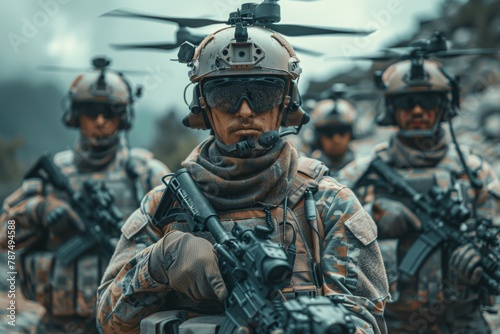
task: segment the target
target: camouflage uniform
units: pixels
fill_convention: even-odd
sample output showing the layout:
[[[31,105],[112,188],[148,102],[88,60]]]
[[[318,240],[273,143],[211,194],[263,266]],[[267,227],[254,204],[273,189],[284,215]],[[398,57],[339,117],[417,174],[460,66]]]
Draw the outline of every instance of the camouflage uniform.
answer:
[[[481,315],[481,299],[489,297],[481,295],[476,288],[458,284],[446,269],[451,251],[443,247],[436,249],[422,265],[416,277],[407,277],[400,275],[397,268],[401,260],[421,233],[417,227],[398,233],[404,229],[402,220],[393,218],[377,221],[379,242],[387,272],[392,300],[387,304],[385,315],[389,332],[402,333],[490,333]],[[468,165],[476,176],[482,181],[483,187],[476,193],[471,189],[455,148],[442,138],[440,147],[423,153],[405,146],[394,135],[388,143],[378,145],[373,153],[379,156],[401,174],[421,193],[427,193],[436,179],[438,185],[444,189],[450,185],[450,175],[457,172],[461,181],[468,190],[468,206],[475,204],[479,216],[494,217],[499,225],[498,216],[493,216],[493,211],[500,201],[500,185],[489,164],[472,154],[462,147]],[[412,212],[415,208],[410,200],[377,187],[367,186],[355,190],[367,211],[373,214],[373,201],[379,198],[389,198],[405,204]],[[368,168],[371,158],[357,159],[341,171],[340,180],[352,186]]]
[[[298,158],[294,149],[291,163],[280,164],[278,176],[286,175],[296,167],[297,172],[293,176],[293,187],[286,193],[289,198],[288,207],[292,209],[296,217],[288,209],[286,221],[293,224],[297,231],[297,251],[291,285],[282,291],[287,299],[303,293],[310,295],[321,294],[341,302],[351,311],[359,333],[385,333],[383,310],[388,295],[386,279],[377,242],[375,225],[351,191],[331,178],[323,175],[325,168],[319,161],[303,157]],[[143,200],[140,209],[134,212],[122,228],[122,234],[115,253],[104,276],[98,294],[97,323],[102,333],[138,333],[140,321],[153,313],[167,309],[187,309],[195,313],[220,312],[224,309],[216,300],[196,303],[174,290],[168,285],[159,284],[153,277],[153,273],[160,268],[152,268],[148,264],[154,253],[154,246],[164,235],[173,230],[189,232],[189,225],[185,222],[176,221],[160,229],[153,226],[151,218],[166,187],[160,186],[151,191]],[[254,202],[236,210],[230,206],[217,210],[226,229],[230,230],[236,220],[244,226],[266,225],[262,205]],[[304,221],[303,200],[299,195],[305,186],[318,189],[314,197],[319,216],[318,229],[324,242],[314,241],[315,235]],[[292,237],[292,229],[285,229],[279,223],[283,218],[283,204],[279,203],[271,209],[272,220],[276,225],[272,237],[273,241],[288,245]],[[230,194],[224,186],[223,195],[212,185],[204,195],[237,201],[241,197],[242,189],[236,187]],[[213,146],[214,139],[210,138],[201,144],[184,163],[202,160],[198,155],[208,159],[202,154]],[[314,285],[312,265],[321,262],[324,284]],[[263,193],[262,189],[269,189],[269,182],[254,185],[250,182],[253,193]],[[203,232],[194,234],[215,242],[209,233]],[[290,148],[290,144],[281,139],[283,150]],[[248,159],[239,159],[243,164],[248,164]],[[235,180],[234,175],[230,175],[229,180]],[[194,178],[203,172],[192,174]],[[221,157],[209,155],[216,160]]]
[[[355,137],[355,129],[354,125],[358,114],[356,108],[350,101],[335,96],[330,99],[319,101],[311,113],[313,135],[310,135],[311,139],[309,143],[312,151],[308,156],[321,161],[330,169],[330,175],[335,177],[339,170],[355,159],[355,154],[351,145]],[[321,142],[322,131],[329,129],[333,131],[337,127],[343,128],[343,132],[336,132],[345,137],[345,132],[349,132],[349,141],[343,154],[337,153],[331,156],[325,150]],[[326,136],[331,137],[335,131]]]
[[[87,333],[96,331],[94,311],[96,298],[95,294],[108,260],[94,250],[90,250],[68,266],[63,265],[53,257],[59,246],[79,232],[72,222],[65,221],[65,225],[52,230],[41,223],[44,217],[43,199],[50,195],[63,200],[67,199],[66,195],[37,179],[26,179],[21,187],[5,200],[1,216],[2,228],[0,244],[3,249],[7,249],[7,221],[14,220],[16,225],[16,249],[22,252],[22,259],[18,263],[21,288],[27,299],[36,301],[46,308],[46,313],[37,331],[43,333]],[[164,164],[152,158],[152,153],[142,149],[128,149],[123,138],[116,143],[115,148],[107,152],[113,156],[101,156],[101,163],[87,164],[86,158],[79,149],[63,151],[54,156],[54,162],[68,179],[73,189],[78,190],[84,181],[91,179],[104,182],[113,192],[115,198],[114,203],[126,219],[139,205],[138,198],[151,189],[161,183],[161,177],[170,171]],[[110,237],[119,237],[119,230],[115,235]]]
[[[330,170],[330,176],[336,177],[339,171],[344,167],[355,159],[355,153],[352,149],[348,148],[348,149],[344,156],[339,161],[334,161],[327,156],[319,149],[315,150],[311,153],[311,158],[313,158],[322,161]]]

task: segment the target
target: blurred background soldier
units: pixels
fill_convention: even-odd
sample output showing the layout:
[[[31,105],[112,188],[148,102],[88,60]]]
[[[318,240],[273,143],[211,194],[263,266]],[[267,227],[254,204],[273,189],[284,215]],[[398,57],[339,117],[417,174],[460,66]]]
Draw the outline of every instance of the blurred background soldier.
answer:
[[[359,333],[386,333],[382,312],[389,293],[373,222],[350,190],[329,177],[323,177],[325,166],[317,160],[298,157],[296,150],[278,134],[280,127],[297,127],[307,122],[307,116],[298,103],[297,80],[301,72],[298,59],[291,45],[278,33],[259,26],[245,26],[239,21],[236,26],[219,30],[206,38],[196,50],[186,45],[178,57],[190,67],[189,78],[195,85],[191,111],[182,123],[194,129],[211,129],[212,135],[196,148],[182,164],[219,215],[226,230],[231,230],[235,222],[247,229],[257,225],[269,231],[272,242],[288,252],[288,261],[294,269],[291,280],[283,290],[280,299],[292,300],[299,296],[327,296],[332,307],[345,307]],[[122,236],[99,289],[97,317],[99,326],[104,333],[138,332],[142,319],[161,310],[190,310],[191,314],[224,312],[222,301],[228,299],[235,303],[233,292],[228,290],[220,272],[213,246],[214,238],[205,232],[192,232],[187,221],[163,219],[156,225],[152,219],[157,207],[165,208],[159,202],[166,187],[157,187],[146,196],[140,208],[125,223]],[[318,212],[317,229],[311,227],[315,222],[305,220],[304,205]],[[315,191],[308,204],[304,204],[303,196],[309,187]],[[292,256],[291,247],[297,249],[296,257]],[[255,316],[262,318],[270,315],[260,313]],[[248,325],[260,321],[250,318]]]
[[[484,268],[479,263],[487,255],[478,251],[477,245],[469,243],[456,247],[451,241],[438,243],[438,247],[430,248],[431,240],[420,249],[421,254],[415,254],[413,245],[422,246],[428,233],[435,233],[431,224],[437,224],[436,215],[445,221],[454,214],[446,205],[451,202],[461,206],[459,212],[471,212],[470,219],[464,214],[462,219],[450,218],[455,228],[461,225],[461,234],[472,237],[482,218],[499,220],[493,213],[494,207],[498,205],[499,183],[490,165],[464,148],[449,142],[440,124],[454,117],[458,96],[458,85],[455,79],[445,73],[439,63],[430,60],[414,59],[390,65],[376,80],[385,97],[385,107],[377,119],[380,125],[396,125],[399,129],[388,142],[375,148],[373,157],[357,160],[341,170],[341,179],[354,187],[366,209],[370,212],[377,224],[379,240],[389,280],[392,301],[387,304],[385,315],[390,333],[490,333],[481,313],[482,303],[491,301],[482,276]],[[427,197],[431,188],[436,196],[429,204],[436,211],[427,216],[422,216],[423,209],[415,202],[417,198],[388,185],[393,171],[399,172],[413,189]],[[401,266],[405,260],[413,259],[430,249],[430,254],[418,266],[414,276],[402,271]],[[376,173],[371,162],[380,159],[388,165],[387,174]],[[447,192],[453,186],[460,190]]]
[[[322,161],[330,170],[330,175],[335,176],[337,172],[350,162],[354,160],[355,154],[350,146],[350,142],[354,139],[353,125],[356,119],[357,114],[354,106],[348,101],[344,99],[327,99],[319,102],[311,114],[314,136],[311,157]]]
[[[491,164],[495,171],[497,178],[500,174],[500,81],[494,84],[489,85],[480,91],[470,94],[464,104],[468,112],[476,118],[474,121],[465,120],[461,122],[460,129],[459,138],[470,146],[474,151]]]
[[[97,221],[87,221],[90,225],[83,225],[84,221],[74,210],[71,196],[46,179],[34,177],[40,172],[36,166],[24,181],[21,187],[5,200],[0,218],[2,224],[1,245],[5,250],[8,244],[6,239],[7,221],[15,220],[16,248],[23,256],[18,261],[22,291],[27,299],[36,301],[45,307],[46,312],[37,329],[37,333],[96,333],[94,313],[97,288],[109,258],[102,254],[99,244],[77,254],[77,258],[69,263],[64,263],[64,257],[70,254],[60,254],[61,247],[78,235],[86,235]],[[146,192],[161,183],[161,177],[170,171],[164,164],[152,158],[152,153],[142,149],[130,149],[124,133],[132,126],[134,94],[131,86],[121,74],[106,69],[110,62],[105,58],[95,58],[93,62],[96,71],[79,75],[71,84],[68,97],[70,104],[63,117],[63,122],[67,127],[80,129],[80,135],[73,149],[57,153],[51,160],[75,192],[82,191],[82,197],[76,201],[77,205],[89,202],[82,185],[104,183],[105,187],[92,194],[100,197],[95,207],[85,208],[96,213],[99,208],[97,204],[108,201],[107,206],[118,208],[119,213],[111,212],[113,229],[98,231],[102,238],[110,240],[119,236],[122,221],[120,215],[125,219],[140,205],[140,200]]]

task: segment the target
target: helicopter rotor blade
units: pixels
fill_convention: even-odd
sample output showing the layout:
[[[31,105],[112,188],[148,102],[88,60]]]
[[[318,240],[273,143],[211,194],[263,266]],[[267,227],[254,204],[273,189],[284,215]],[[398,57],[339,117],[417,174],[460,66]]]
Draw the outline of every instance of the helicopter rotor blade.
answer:
[[[294,50],[300,53],[302,53],[308,55],[319,57],[323,56],[324,54],[319,52],[313,51],[305,48],[293,46]]]
[[[67,67],[59,66],[45,65],[41,65],[36,69],[44,71],[59,72],[77,73],[86,72],[92,72],[97,70],[94,68],[85,68]],[[150,74],[149,72],[141,70],[126,70],[128,69],[122,70],[113,69],[109,71],[120,73],[121,73],[129,75],[145,75]]]
[[[318,27],[297,25],[287,24],[270,24],[266,26],[266,27],[279,33],[289,36],[298,36],[321,35],[360,35],[365,36],[370,34],[375,31],[367,31],[351,29],[337,28]]]
[[[136,13],[124,10],[114,10],[101,15],[101,16],[114,17],[122,17],[135,18],[164,21],[175,23],[181,27],[185,27],[196,28],[203,27],[215,24],[226,24],[227,21],[209,19],[195,18],[196,19],[188,18],[182,18],[172,17],[160,16],[145,14]]]
[[[110,44],[111,47],[116,50],[128,50],[141,49],[162,50],[173,50],[179,47],[181,45],[177,43],[172,43],[168,44],[164,43],[151,43],[149,44]]]
[[[350,60],[371,61],[382,61],[397,60],[404,59],[406,55],[400,53],[394,52],[389,49],[378,52],[369,54],[346,56],[330,56],[325,59],[332,60]]]
[[[491,55],[500,54],[500,49],[490,48],[487,48],[483,49],[472,49],[454,50],[450,50],[438,52],[433,54],[433,55],[437,57],[444,58],[473,55]]]
[[[60,66],[45,65],[41,65],[36,68],[39,70],[45,71],[60,72],[83,72],[92,71],[96,69],[88,67],[86,68],[66,67]]]

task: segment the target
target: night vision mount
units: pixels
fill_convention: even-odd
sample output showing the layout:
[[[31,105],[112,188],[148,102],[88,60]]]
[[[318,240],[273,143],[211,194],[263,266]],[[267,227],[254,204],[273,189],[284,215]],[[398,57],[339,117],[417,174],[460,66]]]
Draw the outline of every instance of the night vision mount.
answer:
[[[40,70],[55,72],[72,72],[70,73],[86,72],[101,71],[96,83],[96,88],[99,90],[106,90],[105,74],[110,68],[112,61],[109,57],[104,56],[100,56],[96,56],[92,58],[91,63],[92,67],[81,68],[75,67],[54,66],[48,65],[44,65],[37,67]],[[134,70],[118,70],[114,69],[113,72],[120,76],[126,85],[129,91],[129,103],[133,103],[135,99],[142,97],[143,87],[140,85],[137,86],[134,93],[131,83],[124,75],[149,75],[150,73],[146,71]]]

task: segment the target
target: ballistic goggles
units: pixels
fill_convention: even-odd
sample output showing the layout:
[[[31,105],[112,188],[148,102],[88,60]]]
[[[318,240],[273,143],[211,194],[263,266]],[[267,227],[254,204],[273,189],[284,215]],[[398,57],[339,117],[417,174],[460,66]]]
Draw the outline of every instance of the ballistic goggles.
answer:
[[[73,105],[73,107],[79,114],[83,114],[87,116],[96,119],[101,113],[105,119],[111,119],[123,116],[126,112],[126,104],[94,103],[78,103]]]
[[[285,89],[285,80],[274,77],[256,77],[254,78],[231,78],[213,79],[204,84],[203,89],[206,102],[209,106],[225,112],[229,114],[235,114],[239,109],[245,99],[252,110],[256,113],[262,113],[271,109],[276,106],[280,105],[283,101]]]
[[[440,107],[444,99],[443,94],[435,92],[427,92],[423,93],[412,93],[393,96],[391,99],[394,107],[398,109],[411,110],[417,105],[421,107],[426,110],[430,110],[435,108]]]
[[[348,133],[352,133],[352,127],[348,125],[331,125],[333,126],[324,127],[320,128],[317,130],[320,135],[331,138],[332,137],[336,134],[343,136]]]

